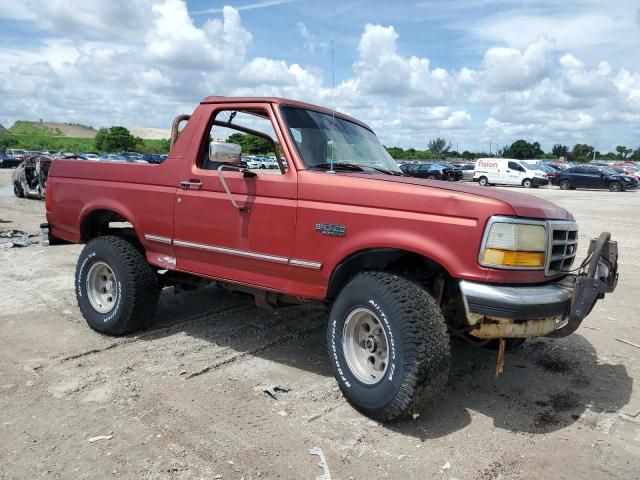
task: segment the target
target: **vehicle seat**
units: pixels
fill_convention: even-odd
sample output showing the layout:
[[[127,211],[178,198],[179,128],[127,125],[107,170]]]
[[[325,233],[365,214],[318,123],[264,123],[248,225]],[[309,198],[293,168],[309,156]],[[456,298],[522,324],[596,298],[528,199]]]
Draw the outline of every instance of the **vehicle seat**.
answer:
[[[327,162],[327,138],[323,131],[319,129],[303,129],[301,132],[301,140],[298,144],[299,149],[304,162],[308,166],[313,166],[322,164]]]

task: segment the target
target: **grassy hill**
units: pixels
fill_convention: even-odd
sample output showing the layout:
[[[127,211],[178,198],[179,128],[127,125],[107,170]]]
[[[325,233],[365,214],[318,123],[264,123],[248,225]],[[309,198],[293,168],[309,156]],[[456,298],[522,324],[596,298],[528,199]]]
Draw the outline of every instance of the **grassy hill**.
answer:
[[[39,122],[19,120],[7,130],[0,125],[0,149],[13,148],[40,151],[68,151],[75,152],[96,151],[94,136],[98,132],[91,127],[79,124],[72,124],[52,122]],[[167,153],[163,150],[164,140],[143,140],[143,144],[137,149],[142,152],[157,153]]]
[[[94,138],[87,138],[67,137],[60,135],[44,135],[30,134],[4,135],[0,134],[0,149],[9,148],[14,148],[39,151],[69,151],[77,153],[88,151],[96,151],[95,142]],[[143,145],[138,150],[143,152],[156,153],[166,153],[162,147],[165,141],[159,140],[143,140]]]
[[[96,136],[97,131],[91,127],[79,124],[72,124],[53,122],[39,122],[19,120],[15,122],[13,126],[8,129],[10,133],[16,135],[34,135],[57,136],[62,136],[78,138],[92,138]]]

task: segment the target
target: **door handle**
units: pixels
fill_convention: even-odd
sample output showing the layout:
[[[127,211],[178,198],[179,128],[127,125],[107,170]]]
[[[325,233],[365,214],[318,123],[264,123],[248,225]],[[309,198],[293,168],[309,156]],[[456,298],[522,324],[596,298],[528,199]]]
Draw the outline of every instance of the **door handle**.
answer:
[[[193,188],[194,189],[200,189],[202,188],[202,184],[201,180],[197,179],[191,179],[187,180],[184,180],[180,181],[180,187],[185,190]]]

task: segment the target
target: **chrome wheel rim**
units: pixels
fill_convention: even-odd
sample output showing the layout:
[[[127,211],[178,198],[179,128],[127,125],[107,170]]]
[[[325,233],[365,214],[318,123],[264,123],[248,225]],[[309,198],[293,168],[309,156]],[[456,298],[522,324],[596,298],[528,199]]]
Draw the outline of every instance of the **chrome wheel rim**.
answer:
[[[621,190],[621,185],[619,183],[613,182],[610,188],[610,189],[615,192],[617,192]]]
[[[109,313],[115,306],[117,302],[119,292],[115,275],[111,268],[105,262],[96,262],[90,268],[87,275],[86,290],[88,299],[93,309],[102,314]]]
[[[388,368],[389,352],[389,344],[386,332],[382,324],[376,314],[367,308],[360,307],[350,312],[344,324],[342,342],[343,353],[349,369],[360,382],[369,385],[375,384],[383,379]]]

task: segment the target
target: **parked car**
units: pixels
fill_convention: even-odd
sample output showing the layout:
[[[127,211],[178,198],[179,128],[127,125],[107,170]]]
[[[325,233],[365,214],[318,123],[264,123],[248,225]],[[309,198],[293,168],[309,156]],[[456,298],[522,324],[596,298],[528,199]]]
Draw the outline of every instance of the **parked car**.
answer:
[[[459,164],[457,165],[458,169],[462,172],[463,175],[462,180],[467,181],[472,181],[475,169],[475,163],[468,163],[466,164]]]
[[[262,156],[264,157],[259,157],[258,161],[262,163],[261,164],[260,168],[265,169],[275,169],[279,168],[277,163],[276,160],[269,157],[266,157]]]
[[[574,165],[569,163],[550,162],[546,162],[547,165],[551,167],[560,172],[572,167]]]
[[[262,168],[262,162],[255,157],[253,156],[243,156],[242,159],[246,164],[248,169],[258,169]]]
[[[608,189],[614,192],[636,189],[638,188],[638,180],[631,176],[621,174],[608,167],[587,165],[580,165],[568,169],[555,176],[553,184],[558,186],[564,190],[574,190],[577,188],[602,189]]]
[[[497,338],[504,354],[505,338],[564,337],[575,331],[600,298],[615,289],[617,278],[617,245],[605,231],[591,245],[587,261],[574,273],[570,272],[577,253],[578,227],[569,211],[542,199],[510,191],[475,188],[452,182],[437,182],[404,176],[367,124],[339,112],[289,99],[209,97],[202,101],[178,137],[179,123],[189,116],[178,117],[172,127],[171,161],[136,166],[61,159],[52,163],[47,190],[47,223],[42,225],[44,242],[57,239],[86,244],[78,258],[74,282],[79,309],[91,328],[107,335],[122,335],[144,328],[154,316],[161,289],[168,286],[202,286],[214,282],[221,288],[253,295],[258,305],[272,308],[312,301],[330,307],[325,338],[330,366],[346,399],[365,414],[385,422],[415,411],[422,390],[433,396],[445,387],[451,363],[450,335],[463,335],[483,341]],[[211,139],[217,116],[226,112],[258,115],[277,127],[289,170],[279,175],[240,169],[241,150],[231,155]],[[247,126],[224,121],[224,127],[246,132]],[[330,138],[339,139],[339,148],[327,148]],[[309,332],[293,329],[292,337]]]
[[[21,160],[10,155],[5,152],[0,152],[0,168],[14,168],[18,166],[20,164]]]
[[[613,170],[620,174],[630,176],[635,178],[640,181],[640,170],[634,168],[630,166],[625,165],[623,166],[615,166],[611,167]]]
[[[163,162],[166,158],[166,156],[163,157],[162,155],[158,154],[143,154],[141,158],[149,163],[151,163],[158,164]]]
[[[99,154],[92,152],[84,152],[79,154],[81,157],[88,160],[99,161],[101,158]]]
[[[498,158],[480,158],[476,162],[473,181],[478,182],[480,186],[500,184],[505,185],[520,185],[526,188],[535,188],[549,184],[547,174],[530,166],[516,159]]]
[[[13,159],[20,160],[20,161],[24,159],[27,155],[27,151],[26,151],[22,149],[6,149],[6,154]]]
[[[434,180],[457,181],[462,180],[463,176],[462,171],[456,168],[439,163],[418,163],[414,164],[404,164],[399,167],[403,173],[409,176]]]
[[[547,174],[547,178],[551,184],[554,177],[555,177],[558,172],[559,171],[543,162],[539,162],[530,167],[539,170]]]

